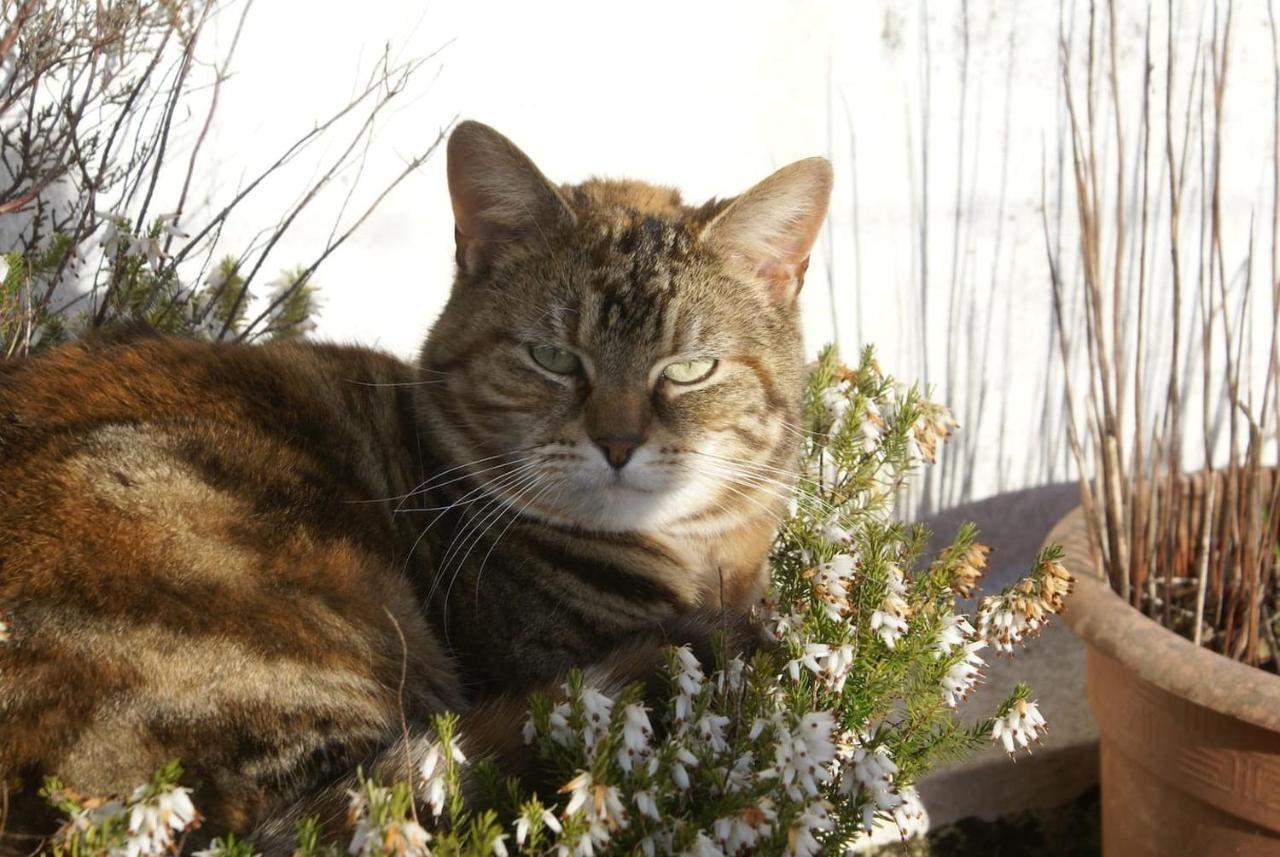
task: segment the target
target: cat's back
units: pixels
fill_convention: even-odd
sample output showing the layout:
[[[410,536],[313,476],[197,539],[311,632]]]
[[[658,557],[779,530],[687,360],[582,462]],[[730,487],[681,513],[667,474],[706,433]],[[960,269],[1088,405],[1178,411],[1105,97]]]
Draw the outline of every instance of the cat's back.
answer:
[[[143,781],[169,758],[182,758],[209,811],[233,826],[250,822],[283,779],[322,776],[386,735],[399,714],[396,687],[404,662],[414,680],[405,706],[426,710],[450,702],[453,676],[417,611],[396,552],[403,535],[386,499],[411,489],[415,466],[410,371],[397,360],[368,350],[308,345],[234,346],[144,336],[127,342],[66,345],[0,371],[0,619],[9,630],[0,647],[0,781],[27,802],[39,777],[54,772],[87,793]]]

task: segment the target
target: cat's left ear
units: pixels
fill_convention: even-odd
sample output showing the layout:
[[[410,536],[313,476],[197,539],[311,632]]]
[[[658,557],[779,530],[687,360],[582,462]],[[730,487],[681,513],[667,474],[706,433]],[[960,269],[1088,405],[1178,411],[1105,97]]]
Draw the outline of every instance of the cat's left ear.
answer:
[[[802,285],[810,254],[828,209],[833,179],[830,163],[822,158],[811,158],[796,162],[778,171],[734,200],[705,227],[700,239],[714,249],[732,266],[745,276],[759,281],[776,305],[793,306]]]

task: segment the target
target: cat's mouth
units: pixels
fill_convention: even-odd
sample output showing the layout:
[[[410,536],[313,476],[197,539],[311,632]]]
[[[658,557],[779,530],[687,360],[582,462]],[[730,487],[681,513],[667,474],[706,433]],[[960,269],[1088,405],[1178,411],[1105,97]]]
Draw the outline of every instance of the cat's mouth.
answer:
[[[604,489],[608,491],[616,491],[646,495],[662,493],[652,488],[647,488],[635,483],[637,478],[633,475],[629,478],[624,469],[613,472],[607,479]]]

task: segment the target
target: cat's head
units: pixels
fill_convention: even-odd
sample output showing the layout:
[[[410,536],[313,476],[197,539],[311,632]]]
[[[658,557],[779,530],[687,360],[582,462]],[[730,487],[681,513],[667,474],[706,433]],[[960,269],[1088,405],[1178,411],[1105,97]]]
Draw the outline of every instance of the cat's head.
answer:
[[[797,303],[808,258],[828,206],[832,173],[825,159],[807,159],[787,166],[736,198],[686,207],[675,190],[629,181],[590,180],[579,185],[554,186],[508,139],[480,123],[464,122],[453,132],[448,144],[448,176],[456,224],[458,272],[452,293],[421,354],[422,404],[433,441],[452,465],[464,465],[489,496],[540,518],[594,530],[714,533],[780,509],[798,448],[803,356]]]

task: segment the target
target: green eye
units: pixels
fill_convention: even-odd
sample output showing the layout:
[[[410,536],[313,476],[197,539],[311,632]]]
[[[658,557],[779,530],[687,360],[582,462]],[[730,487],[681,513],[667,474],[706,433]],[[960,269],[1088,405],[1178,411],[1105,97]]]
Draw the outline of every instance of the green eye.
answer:
[[[678,384],[693,384],[707,379],[717,366],[717,361],[710,359],[701,359],[668,364],[662,374],[669,380]]]
[[[550,372],[563,375],[574,374],[580,367],[579,358],[571,352],[549,345],[532,345],[529,353],[538,365]]]

